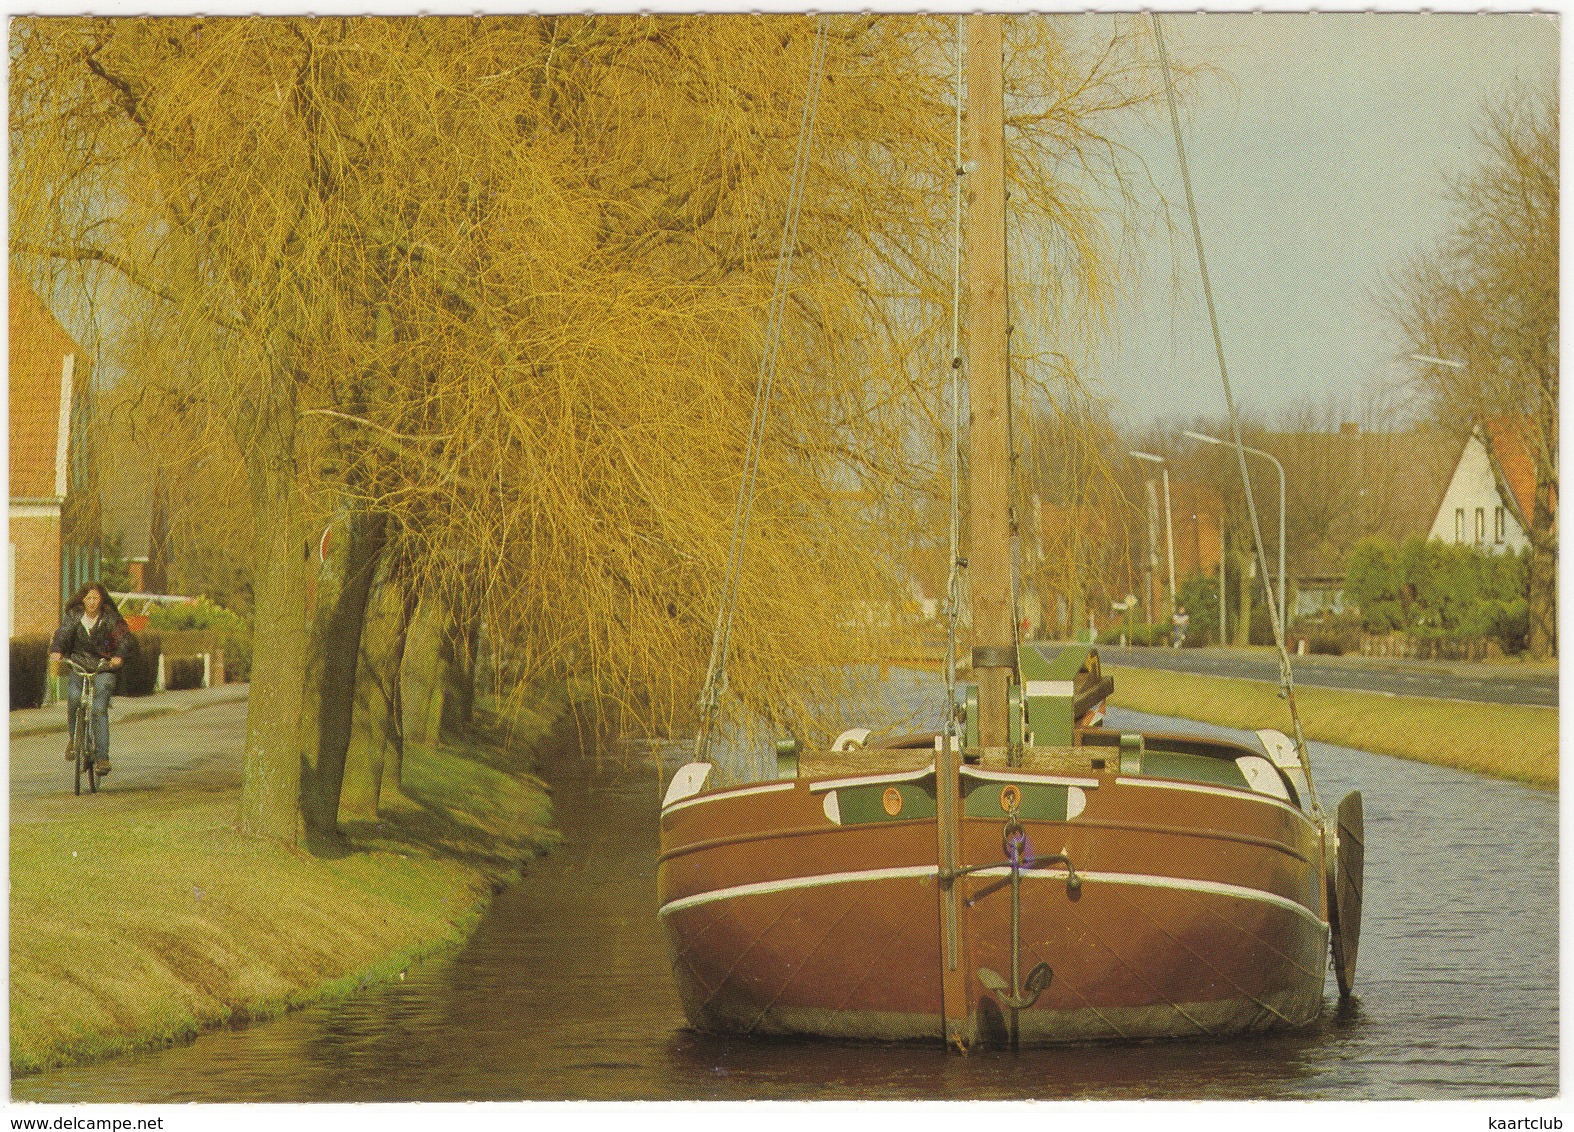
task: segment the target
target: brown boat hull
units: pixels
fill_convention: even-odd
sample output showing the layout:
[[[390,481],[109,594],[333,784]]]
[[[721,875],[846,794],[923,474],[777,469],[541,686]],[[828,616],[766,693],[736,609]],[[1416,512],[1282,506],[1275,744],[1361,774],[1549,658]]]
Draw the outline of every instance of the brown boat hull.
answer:
[[[1019,1041],[1026,1044],[1249,1033],[1306,1025],[1320,1012],[1328,941],[1321,831],[1293,806],[1246,791],[1104,774],[1082,778],[999,773],[972,780],[962,828],[962,861],[982,868],[956,880],[958,963],[966,978],[966,1041]],[[663,921],[683,1006],[693,1027],[710,1031],[891,1040],[942,1040],[943,893],[936,863],[937,826],[923,804],[934,788],[933,774],[793,781],[694,798],[665,812],[658,881]],[[1015,975],[1013,979],[1011,873],[1001,844],[1007,813],[989,811],[994,794],[1014,783],[1035,797],[1072,797],[1066,813],[1022,817],[1030,855],[1069,857],[1080,884],[1056,863],[1020,871]],[[1032,1005],[1013,1012],[1005,1001],[1040,962],[1053,974]],[[900,794],[896,814],[882,814],[855,796]],[[1007,995],[990,991],[978,973],[987,968],[1008,984]]]

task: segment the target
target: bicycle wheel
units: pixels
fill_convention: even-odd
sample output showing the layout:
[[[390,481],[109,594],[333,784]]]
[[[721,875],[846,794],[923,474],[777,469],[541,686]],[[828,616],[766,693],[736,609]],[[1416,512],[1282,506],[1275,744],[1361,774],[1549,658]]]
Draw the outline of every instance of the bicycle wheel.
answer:
[[[73,756],[72,760],[75,776],[74,791],[77,796],[81,793],[85,741],[85,720],[79,716],[75,733],[70,740]]]

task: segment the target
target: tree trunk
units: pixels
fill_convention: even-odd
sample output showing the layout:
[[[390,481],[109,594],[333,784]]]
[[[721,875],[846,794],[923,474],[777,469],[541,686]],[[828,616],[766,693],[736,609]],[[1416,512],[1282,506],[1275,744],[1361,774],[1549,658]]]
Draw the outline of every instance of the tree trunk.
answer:
[[[399,617],[393,650],[388,670],[389,708],[387,723],[388,729],[379,802],[380,807],[403,803],[406,799],[403,788],[403,767],[405,750],[404,675],[410,630],[417,604],[418,590],[406,582],[399,590]]]
[[[324,585],[313,633],[313,672],[317,705],[315,742],[306,752],[302,798],[306,835],[333,840],[338,836],[337,819],[354,714],[357,665],[372,585],[386,539],[386,515],[352,511],[334,531],[343,533],[343,551],[333,557],[343,570],[335,585]]]
[[[467,729],[473,720],[476,692],[477,653],[479,644],[479,624],[472,620],[467,626],[452,625],[443,633],[442,666],[441,673],[445,686],[440,720],[443,733],[454,734]]]
[[[357,668],[354,710],[350,745],[346,756],[344,780],[340,798],[340,819],[375,819],[383,805],[402,802],[401,778],[402,727],[399,715],[399,680],[407,619],[405,596],[399,583],[384,572],[370,599]]]
[[[439,738],[446,684],[442,676],[441,643],[441,626],[447,614],[447,604],[429,592],[420,601],[408,627],[403,668],[401,693],[405,736],[408,741],[424,744],[435,744]]]
[[[301,766],[296,725],[302,713],[302,676],[308,653],[304,503],[287,459],[256,444],[247,451],[256,527],[254,558],[255,637],[244,752],[240,828],[242,832],[295,844],[301,836],[300,803]]]
[[[1538,480],[1535,492],[1531,528],[1529,532],[1530,550],[1528,589],[1529,625],[1529,650],[1533,659],[1544,660],[1557,654],[1557,542],[1552,507],[1552,486],[1544,478]]]
[[[1250,644],[1250,637],[1255,581],[1255,559],[1248,554],[1241,562],[1241,568],[1238,573],[1239,611],[1234,629],[1234,639],[1237,647],[1244,647]]]

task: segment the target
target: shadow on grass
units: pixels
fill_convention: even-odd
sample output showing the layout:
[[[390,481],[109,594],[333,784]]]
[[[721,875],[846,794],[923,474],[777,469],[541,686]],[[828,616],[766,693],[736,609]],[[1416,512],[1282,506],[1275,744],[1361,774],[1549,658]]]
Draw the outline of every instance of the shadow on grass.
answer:
[[[390,813],[376,823],[357,823],[347,829],[347,842],[360,851],[384,851],[395,849],[454,861],[482,873],[496,882],[512,876],[528,861],[551,846],[543,831],[534,828],[503,834],[468,819],[462,812],[431,802],[418,801],[411,807]]]
[[[526,808],[498,808],[479,783],[445,796],[442,787],[454,785],[437,773],[412,773],[409,767],[405,777],[405,804],[385,808],[375,820],[346,820],[341,822],[343,849],[337,854],[329,844],[313,848],[314,852],[342,855],[347,852],[403,852],[450,860],[478,871],[498,884],[516,876],[528,861],[549,851],[562,839],[557,829],[536,822]],[[562,707],[556,721],[529,741],[517,740],[521,729],[511,727],[508,720],[480,712],[457,743],[444,743],[431,763],[435,768],[450,760],[471,764],[513,781],[523,791],[538,793],[544,815],[548,786],[530,771],[543,760],[578,757],[581,732],[570,708]],[[413,750],[408,758],[422,757]]]
[[[548,725],[539,714],[523,712],[511,717],[478,709],[461,737],[468,747],[467,756],[484,766],[508,775],[530,774],[537,783],[536,773],[542,762],[557,757],[570,757],[577,754],[582,744],[589,741],[591,725],[588,719],[576,715],[575,705],[570,702],[552,705],[558,717]]]

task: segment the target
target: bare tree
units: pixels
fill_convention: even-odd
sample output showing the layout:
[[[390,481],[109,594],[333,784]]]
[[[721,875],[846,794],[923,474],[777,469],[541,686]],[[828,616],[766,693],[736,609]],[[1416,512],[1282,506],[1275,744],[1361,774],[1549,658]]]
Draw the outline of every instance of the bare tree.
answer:
[[[1439,422],[1460,432],[1494,421],[1502,427],[1482,429],[1488,445],[1498,445],[1508,432],[1529,455],[1535,478],[1532,512],[1525,517],[1530,547],[1530,649],[1533,656],[1546,657],[1556,650],[1556,591],[1559,392],[1559,124],[1556,93],[1526,92],[1505,103],[1488,107],[1480,137],[1486,155],[1478,168],[1451,188],[1459,218],[1452,233],[1434,253],[1416,259],[1393,281],[1387,307],[1419,353],[1442,361],[1417,363],[1416,379]]]

